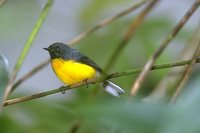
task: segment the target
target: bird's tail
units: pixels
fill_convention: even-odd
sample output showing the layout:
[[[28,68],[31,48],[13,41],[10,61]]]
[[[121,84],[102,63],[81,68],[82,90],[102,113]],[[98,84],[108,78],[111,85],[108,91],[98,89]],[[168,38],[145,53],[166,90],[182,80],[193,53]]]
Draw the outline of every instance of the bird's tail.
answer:
[[[121,88],[115,84],[108,80],[107,80],[103,82],[102,85],[106,92],[107,92],[112,95],[117,97],[121,94],[125,93],[125,91]]]

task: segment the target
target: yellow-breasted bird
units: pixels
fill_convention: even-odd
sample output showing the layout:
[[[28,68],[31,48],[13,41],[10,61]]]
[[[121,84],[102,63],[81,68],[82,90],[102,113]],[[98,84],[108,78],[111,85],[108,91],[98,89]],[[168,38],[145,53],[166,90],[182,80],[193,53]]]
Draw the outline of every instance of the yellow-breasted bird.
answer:
[[[95,78],[100,75],[105,73],[97,64],[86,56],[82,54],[75,49],[72,48],[65,44],[57,42],[51,45],[47,48],[43,48],[49,52],[51,59],[51,64],[54,71],[59,79],[65,83],[65,84],[70,85],[78,83],[88,81],[86,80]],[[106,80],[101,83],[101,84],[104,89],[109,93],[114,96],[118,96],[123,93],[125,93],[125,91],[121,88],[110,81],[108,80]]]

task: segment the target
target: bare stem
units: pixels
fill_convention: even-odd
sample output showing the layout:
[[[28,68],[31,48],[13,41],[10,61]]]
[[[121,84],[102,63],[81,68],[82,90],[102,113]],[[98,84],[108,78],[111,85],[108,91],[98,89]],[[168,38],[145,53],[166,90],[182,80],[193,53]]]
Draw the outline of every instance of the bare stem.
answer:
[[[38,71],[43,68],[47,65],[49,64],[50,60],[47,60],[43,62],[36,67],[34,68],[19,79],[17,81],[13,86],[12,91],[14,91],[16,87],[17,87],[23,82],[27,79],[31,77],[33,75]]]
[[[187,67],[184,74],[183,75],[177,88],[172,97],[170,101],[170,103],[174,103],[176,100],[181,91],[187,82],[192,73],[192,71],[195,65],[197,60],[200,55],[200,41],[199,44],[196,49],[193,55],[192,61]]]
[[[153,0],[137,17],[133,20],[129,28],[123,37],[121,41],[114,52],[113,53],[108,61],[107,65],[105,66],[105,70],[106,72],[109,71],[116,61],[120,54],[128,43],[133,36],[136,31],[143,21],[144,19],[155,5],[156,4],[158,0]]]
[[[184,72],[187,66],[181,67],[171,68],[170,70],[156,86],[150,94],[146,97],[145,96],[145,100],[152,101],[163,99],[167,96],[169,91],[170,91],[172,86],[174,87],[172,88],[177,88],[178,86],[177,82],[178,83],[183,75]],[[184,60],[190,58],[192,58],[195,50],[198,45],[199,40],[200,36],[200,23],[199,23],[196,29],[191,38],[189,38],[189,39],[184,47],[178,55],[177,60]],[[179,74],[175,74],[175,73],[179,72]]]
[[[35,94],[27,96],[17,98],[8,100],[4,102],[4,106],[6,106],[14,104],[23,102],[28,101],[39,98],[43,97],[57,93],[72,89],[82,86],[86,85],[82,83],[81,83],[70,86],[62,87],[60,87],[60,88],[48,91]],[[186,60],[184,61],[180,61],[172,63],[161,64],[153,66],[151,69],[152,70],[156,70],[161,69],[174,67],[181,66],[192,63],[192,60]],[[138,69],[133,69],[122,72],[119,72],[111,74],[106,77],[106,79],[116,78],[122,76],[133,74],[136,74],[142,71],[144,69],[142,68],[136,68]],[[86,83],[91,84],[97,83],[101,82],[102,79],[101,78],[99,79],[90,80]],[[199,57],[196,61],[196,63],[200,63],[200,59]]]
[[[74,38],[70,41],[68,43],[69,45],[73,45],[79,42],[86,37],[95,31],[111,23],[124,16],[130,13],[134,10],[138,8],[144,4],[144,3],[148,1],[149,0],[143,0],[133,5],[126,9],[115,15],[100,22],[94,26],[81,33]]]
[[[160,46],[153,54],[145,65],[144,68],[144,69],[140,74],[134,83],[131,90],[131,96],[137,95],[136,94],[141,86],[145,79],[149,73],[149,71],[154,64],[157,59],[168,45],[171,41],[177,34],[180,30],[185,24],[196,10],[199,6],[200,2],[200,0],[196,0],[196,1],[184,16],[174,28],[171,33],[169,33],[165,40],[163,42]]]
[[[6,100],[12,90],[14,80],[15,80],[18,73],[24,61],[24,60],[28,53],[31,46],[32,46],[33,42],[37,36],[38,33],[45,19],[48,14],[50,8],[53,2],[52,0],[48,0],[48,1],[44,8],[43,9],[43,10],[40,16],[39,17],[38,21],[36,23],[35,28],[34,26],[33,30],[30,34],[27,40],[21,53],[13,70],[11,74],[11,75],[8,85],[5,90],[4,97],[3,96],[4,101]]]

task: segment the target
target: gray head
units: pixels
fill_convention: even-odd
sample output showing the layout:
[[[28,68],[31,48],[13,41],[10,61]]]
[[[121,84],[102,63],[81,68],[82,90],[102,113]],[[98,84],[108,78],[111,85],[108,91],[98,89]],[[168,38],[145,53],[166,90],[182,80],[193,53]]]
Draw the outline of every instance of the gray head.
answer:
[[[51,59],[60,58],[65,58],[63,57],[67,56],[67,54],[71,54],[70,53],[72,49],[73,48],[71,48],[67,45],[62,43],[56,42],[58,43],[55,43],[51,45],[47,48],[43,48],[49,52]]]

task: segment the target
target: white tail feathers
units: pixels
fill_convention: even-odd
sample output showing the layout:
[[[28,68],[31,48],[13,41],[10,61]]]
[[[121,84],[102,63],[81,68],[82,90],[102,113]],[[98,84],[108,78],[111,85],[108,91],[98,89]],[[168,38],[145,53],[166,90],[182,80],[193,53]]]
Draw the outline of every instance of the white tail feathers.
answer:
[[[125,91],[121,88],[115,84],[108,80],[107,80],[103,82],[102,85],[105,90],[105,91],[114,96],[119,97],[119,95],[125,93]]]

